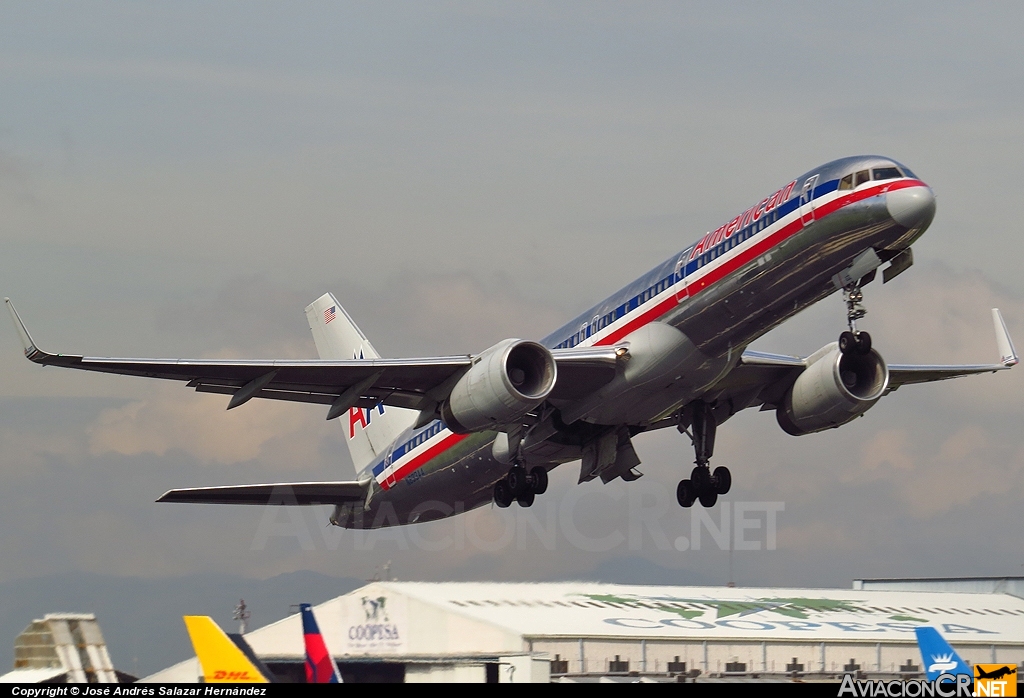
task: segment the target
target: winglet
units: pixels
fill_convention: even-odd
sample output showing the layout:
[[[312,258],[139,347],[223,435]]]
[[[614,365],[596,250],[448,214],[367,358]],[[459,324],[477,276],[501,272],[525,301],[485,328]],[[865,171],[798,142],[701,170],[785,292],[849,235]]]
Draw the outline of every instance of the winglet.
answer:
[[[1006,367],[1010,367],[1017,364],[1019,360],[1008,331],[999,309],[993,308],[992,313],[1001,363]]]
[[[13,320],[24,348],[25,356],[31,359],[39,352],[10,299],[5,296],[4,301]]]

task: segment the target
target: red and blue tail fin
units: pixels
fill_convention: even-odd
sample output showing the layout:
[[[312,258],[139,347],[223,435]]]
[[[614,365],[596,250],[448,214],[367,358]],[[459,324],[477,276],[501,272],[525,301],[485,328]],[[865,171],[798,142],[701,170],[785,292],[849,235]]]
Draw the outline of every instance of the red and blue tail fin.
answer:
[[[307,683],[342,683],[341,678],[336,665],[327,648],[316,621],[310,604],[300,604],[306,655],[305,661],[306,679]]]

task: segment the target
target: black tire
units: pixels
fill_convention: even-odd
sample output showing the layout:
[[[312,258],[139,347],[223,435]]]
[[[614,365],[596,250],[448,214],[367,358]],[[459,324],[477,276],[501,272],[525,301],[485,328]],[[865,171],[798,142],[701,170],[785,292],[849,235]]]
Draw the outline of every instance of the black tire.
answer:
[[[522,507],[530,507],[534,502],[536,496],[534,492],[530,490],[528,490],[517,497],[518,504]]]
[[[858,344],[856,335],[849,331],[845,331],[840,334],[838,342],[840,353],[847,354],[855,350]]]
[[[518,497],[529,489],[529,482],[526,470],[521,465],[516,465],[511,468],[506,476],[507,483],[513,497]]]
[[[711,479],[708,467],[700,466],[696,466],[691,472],[690,482],[697,496],[700,496],[704,491],[708,490],[711,484]]]
[[[712,482],[715,492],[719,495],[724,495],[728,493],[731,488],[731,474],[727,467],[721,466],[715,469],[712,475]]]
[[[508,508],[513,500],[512,494],[505,479],[501,479],[495,484],[494,491],[494,501],[497,506],[501,508]]]
[[[711,508],[715,506],[719,494],[711,489],[700,494],[699,499],[700,504],[705,508]]]
[[[681,480],[677,487],[677,501],[680,506],[684,508],[690,508],[695,503],[696,497],[690,480]]]
[[[856,336],[856,352],[863,355],[870,353],[872,346],[871,336],[866,332],[859,332]]]
[[[540,466],[532,468],[529,475],[530,479],[530,490],[536,495],[544,494],[548,486],[548,473],[546,469]]]

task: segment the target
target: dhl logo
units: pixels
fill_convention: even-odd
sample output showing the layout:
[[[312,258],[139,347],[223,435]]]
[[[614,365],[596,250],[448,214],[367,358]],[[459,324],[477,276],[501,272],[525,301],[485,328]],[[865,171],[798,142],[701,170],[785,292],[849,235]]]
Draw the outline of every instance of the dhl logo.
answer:
[[[248,671],[231,671],[219,670],[214,673],[213,678],[218,681],[251,681],[253,678]]]

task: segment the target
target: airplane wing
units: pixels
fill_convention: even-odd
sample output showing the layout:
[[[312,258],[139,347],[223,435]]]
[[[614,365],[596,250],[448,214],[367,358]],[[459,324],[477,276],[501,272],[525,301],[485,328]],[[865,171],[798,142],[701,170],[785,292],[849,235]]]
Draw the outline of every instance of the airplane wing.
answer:
[[[807,366],[806,359],[796,356],[776,354],[748,350],[743,353],[737,366],[716,389],[719,400],[742,397],[751,401],[737,406],[737,410],[747,406],[761,404],[763,409],[773,408],[796,378]],[[991,309],[1000,358],[998,364],[931,365],[888,364],[889,382],[886,395],[905,385],[946,380],[963,376],[1007,370],[1017,364],[1019,360],[1004,321],[998,309]]]
[[[992,308],[992,314],[1000,357],[1000,362],[995,364],[967,365],[909,365],[889,364],[890,378],[888,392],[894,391],[903,385],[939,381],[968,375],[1006,370],[1017,364],[1019,360],[1004,321],[999,310]]]
[[[227,409],[238,407],[254,397],[331,405],[327,419],[339,416],[352,407],[371,407],[381,404],[418,410],[432,409],[446,396],[473,360],[471,355],[404,359],[314,360],[203,360],[93,357],[49,353],[37,347],[9,298],[4,299],[18,330],[27,358],[38,364],[99,372],[183,381],[198,392],[232,395]],[[594,391],[614,378],[618,356],[613,347],[553,350],[559,376],[552,397],[570,398]]]
[[[155,501],[159,502],[264,505],[306,505],[339,504],[347,502],[360,502],[365,500],[369,486],[368,482],[320,482],[256,484],[176,489],[169,490]]]

